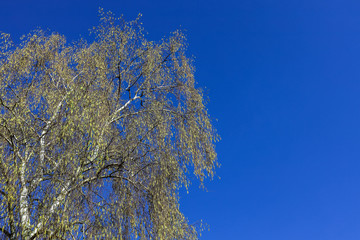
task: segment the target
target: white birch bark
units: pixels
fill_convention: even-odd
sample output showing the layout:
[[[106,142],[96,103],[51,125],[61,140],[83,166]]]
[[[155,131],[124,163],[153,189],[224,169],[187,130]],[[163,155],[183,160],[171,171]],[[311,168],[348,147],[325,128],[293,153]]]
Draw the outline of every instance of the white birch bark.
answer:
[[[51,206],[48,212],[48,216],[38,223],[32,232],[29,239],[34,239],[39,232],[42,231],[44,227],[46,222],[49,218],[57,209],[65,199],[67,195],[71,191],[70,186],[71,184],[75,179],[70,179],[61,190],[58,196],[54,202]],[[133,101],[141,97],[135,96],[124,104],[124,105],[116,110],[111,116],[111,117],[110,121],[106,123],[103,129],[101,134],[100,139],[101,140],[104,133],[105,127],[109,124],[113,122],[114,117],[122,111]],[[90,162],[93,162],[97,157],[98,156],[100,148],[98,144],[94,150],[94,152],[90,158]],[[79,174],[81,171],[81,166],[79,166],[77,170],[74,178],[77,178]],[[61,105],[59,103],[58,108],[59,110],[61,106]]]
[[[28,188],[26,184],[26,173],[27,163],[28,163],[31,156],[28,152],[29,151],[27,145],[26,148],[24,159],[21,155],[17,150],[17,154],[21,161],[20,170],[20,177],[21,187],[19,200],[20,202],[20,212],[21,224],[25,236],[29,233],[31,226],[30,219],[30,215],[28,199],[27,199],[29,192]]]

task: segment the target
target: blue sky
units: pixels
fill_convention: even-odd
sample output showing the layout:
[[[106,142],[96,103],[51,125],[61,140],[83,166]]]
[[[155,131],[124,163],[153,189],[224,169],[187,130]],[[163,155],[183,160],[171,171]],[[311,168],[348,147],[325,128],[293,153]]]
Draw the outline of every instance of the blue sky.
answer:
[[[202,191],[195,182],[189,193],[181,195],[181,208],[192,222],[202,219],[210,225],[210,230],[203,233],[202,239],[287,240],[317,240],[360,239],[360,67],[360,2],[344,0],[248,0],[232,1],[228,0],[138,1],[53,0],[49,1],[2,0],[0,10],[0,30],[12,34],[15,40],[22,35],[39,26],[64,34],[70,40],[75,40],[80,34],[87,38],[87,30],[98,23],[97,11],[100,6],[130,20],[142,13],[144,26],[152,40],[159,40],[178,28],[185,29],[188,37],[189,49],[188,53],[195,56],[196,75],[198,86],[204,88],[210,100],[208,108],[222,139],[217,145],[219,160],[222,166],[217,172],[221,178],[207,183],[207,191]]]

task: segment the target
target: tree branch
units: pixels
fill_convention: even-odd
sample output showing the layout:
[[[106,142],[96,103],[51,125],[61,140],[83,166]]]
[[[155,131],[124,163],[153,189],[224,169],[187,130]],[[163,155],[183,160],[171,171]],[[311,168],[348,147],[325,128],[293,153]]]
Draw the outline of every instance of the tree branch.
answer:
[[[4,233],[10,240],[11,238],[11,233],[5,229],[4,225],[3,227],[0,227],[0,231]]]
[[[16,150],[18,156],[21,160],[20,170],[20,174],[21,190],[19,199],[20,203],[20,210],[21,226],[23,227],[25,236],[26,236],[29,230],[30,226],[30,216],[28,200],[27,201],[28,193],[28,189],[26,183],[26,173],[27,163],[29,159],[28,152],[28,148],[26,148],[26,150],[25,157],[23,158],[20,153]]]

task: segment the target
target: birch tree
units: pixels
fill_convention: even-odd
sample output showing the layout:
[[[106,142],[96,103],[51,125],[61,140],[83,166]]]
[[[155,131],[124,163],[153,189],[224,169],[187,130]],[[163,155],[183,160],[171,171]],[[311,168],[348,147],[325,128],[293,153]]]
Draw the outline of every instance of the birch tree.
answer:
[[[217,137],[206,109],[201,90],[195,87],[193,62],[185,55],[186,45],[185,36],[178,30],[159,42],[153,42],[146,39],[139,18],[129,22],[116,18],[110,13],[101,13],[100,24],[91,31],[93,41],[89,43],[83,39],[73,43],[67,43],[63,35],[36,30],[23,37],[20,44],[13,45],[8,35],[1,34],[0,58],[0,234],[3,239],[198,239],[200,231],[179,211],[179,189],[188,186],[190,176],[195,173],[201,185],[206,177],[212,177],[214,169],[217,165],[214,147]]]

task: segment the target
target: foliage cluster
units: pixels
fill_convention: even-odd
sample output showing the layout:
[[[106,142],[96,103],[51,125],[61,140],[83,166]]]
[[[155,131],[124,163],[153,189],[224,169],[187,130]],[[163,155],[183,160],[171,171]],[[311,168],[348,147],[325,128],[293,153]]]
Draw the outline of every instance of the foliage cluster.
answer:
[[[56,33],[48,34],[39,29],[24,37],[18,46],[13,46],[8,35],[2,34],[0,49],[0,232],[4,239],[146,239],[198,239],[196,227],[191,225],[179,210],[179,187],[187,187],[189,171],[193,171],[202,183],[206,176],[212,176],[216,161],[214,146],[217,136],[210,122],[201,91],[195,87],[193,63],[185,54],[186,45],[184,36],[179,30],[159,43],[151,42],[146,39],[139,19],[127,22],[108,13],[101,12],[101,23],[91,31],[95,38],[91,44],[83,40],[71,44],[67,43],[65,37]]]

